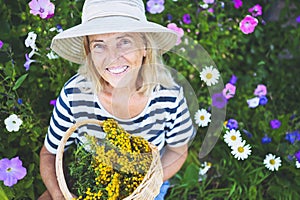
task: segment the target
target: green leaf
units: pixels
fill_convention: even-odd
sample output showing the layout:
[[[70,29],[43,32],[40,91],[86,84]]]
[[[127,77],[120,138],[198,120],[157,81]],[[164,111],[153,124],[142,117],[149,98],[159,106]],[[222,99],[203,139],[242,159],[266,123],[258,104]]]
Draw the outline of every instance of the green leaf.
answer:
[[[5,193],[5,192],[1,186],[0,187],[0,199],[5,200],[9,200]]]
[[[18,89],[24,81],[28,75],[29,74],[25,74],[23,75],[20,77],[19,77],[14,86],[13,89],[14,90]]]

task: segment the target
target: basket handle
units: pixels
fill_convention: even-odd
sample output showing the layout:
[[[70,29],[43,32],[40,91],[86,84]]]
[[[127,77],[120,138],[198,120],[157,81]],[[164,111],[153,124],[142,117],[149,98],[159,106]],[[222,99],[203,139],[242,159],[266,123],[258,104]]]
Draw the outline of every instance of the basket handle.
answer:
[[[65,180],[63,169],[63,158],[64,148],[66,143],[69,138],[77,128],[83,125],[88,124],[94,124],[102,126],[103,122],[95,119],[89,119],[85,120],[77,122],[69,128],[63,136],[61,140],[57,150],[56,159],[55,163],[57,180],[60,188],[66,200],[72,200],[73,198],[72,194],[70,193]]]

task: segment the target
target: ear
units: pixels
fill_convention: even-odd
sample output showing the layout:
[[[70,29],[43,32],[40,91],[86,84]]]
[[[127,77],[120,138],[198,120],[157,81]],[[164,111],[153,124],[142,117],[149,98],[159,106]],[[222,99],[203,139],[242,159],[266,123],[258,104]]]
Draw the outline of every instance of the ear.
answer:
[[[148,50],[144,49],[144,52],[143,56],[146,57],[147,53],[147,51]]]

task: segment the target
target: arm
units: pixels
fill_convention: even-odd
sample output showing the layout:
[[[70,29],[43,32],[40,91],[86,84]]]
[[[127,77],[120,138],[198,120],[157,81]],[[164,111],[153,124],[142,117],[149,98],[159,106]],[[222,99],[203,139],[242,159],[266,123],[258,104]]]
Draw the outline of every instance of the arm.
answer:
[[[176,174],[180,169],[184,163],[187,157],[188,153],[188,148],[187,144],[179,147],[171,147],[167,146],[166,149],[166,150],[163,155],[161,161],[162,161],[163,173],[164,174],[163,181],[165,181],[167,180]]]
[[[62,193],[58,185],[55,169],[55,154],[50,153],[45,147],[46,146],[43,146],[40,152],[40,173],[42,177],[44,183],[52,198],[52,199],[57,200],[63,200],[64,198]]]

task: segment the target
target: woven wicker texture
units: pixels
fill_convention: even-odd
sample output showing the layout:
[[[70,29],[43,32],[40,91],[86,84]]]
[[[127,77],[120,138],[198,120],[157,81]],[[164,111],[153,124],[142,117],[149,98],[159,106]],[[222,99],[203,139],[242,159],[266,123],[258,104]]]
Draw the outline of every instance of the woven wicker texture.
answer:
[[[163,174],[159,151],[155,146],[150,143],[149,144],[152,150],[152,155],[153,159],[149,169],[142,182],[131,195],[125,198],[124,200],[129,200],[133,199],[140,200],[150,200],[155,198],[159,194],[160,188],[163,182]],[[61,190],[65,198],[65,199],[69,200],[73,199],[72,195],[69,190],[66,183],[63,170],[63,158],[64,148],[66,143],[69,138],[78,127],[88,124],[95,124],[101,126],[102,122],[98,120],[88,119],[90,120],[86,120],[79,122],[75,123],[72,127],[69,128],[63,137],[58,147],[58,152],[56,156],[56,171],[58,183]]]

